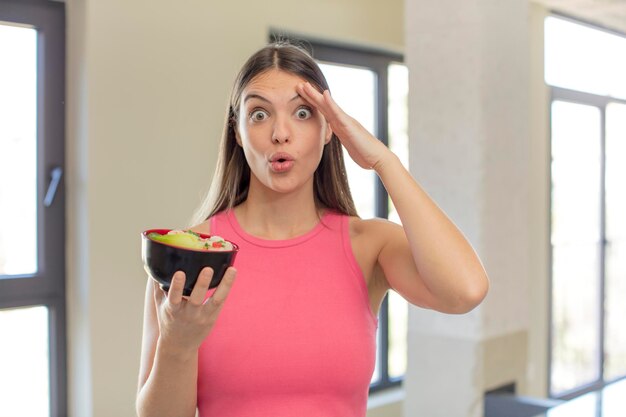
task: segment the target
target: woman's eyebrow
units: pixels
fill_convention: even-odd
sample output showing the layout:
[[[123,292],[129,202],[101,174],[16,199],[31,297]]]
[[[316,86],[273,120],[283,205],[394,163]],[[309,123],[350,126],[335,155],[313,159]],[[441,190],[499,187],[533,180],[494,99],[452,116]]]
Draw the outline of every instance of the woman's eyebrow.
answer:
[[[248,93],[244,98],[243,102],[246,103],[248,100],[253,99],[258,99],[260,100],[271,104],[270,100],[257,93]],[[288,101],[291,102],[295,100],[300,99],[304,100],[299,93],[295,95]]]

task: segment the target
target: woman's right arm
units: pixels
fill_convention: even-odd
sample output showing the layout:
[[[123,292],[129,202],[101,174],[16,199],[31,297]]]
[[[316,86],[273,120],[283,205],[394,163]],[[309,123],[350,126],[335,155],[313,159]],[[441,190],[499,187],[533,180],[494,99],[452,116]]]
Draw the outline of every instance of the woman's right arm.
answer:
[[[154,280],[149,279],[146,287],[142,347],[136,408],[138,417],[170,417],[175,416],[194,417],[196,409],[197,387],[197,359],[199,346],[212,328],[233,283],[236,272],[231,266],[227,271],[220,284],[210,298],[205,299],[213,272],[210,268],[205,268],[200,274],[191,295],[187,298],[183,298],[182,294],[185,278],[184,273],[179,271],[174,275],[169,292],[165,294]]]

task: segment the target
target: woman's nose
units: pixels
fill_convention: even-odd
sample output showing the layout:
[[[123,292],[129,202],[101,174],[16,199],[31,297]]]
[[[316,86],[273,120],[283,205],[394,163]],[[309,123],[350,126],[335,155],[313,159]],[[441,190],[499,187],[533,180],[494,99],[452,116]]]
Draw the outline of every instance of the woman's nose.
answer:
[[[285,143],[290,141],[290,131],[289,126],[287,121],[282,118],[278,117],[275,122],[273,131],[272,136],[272,142],[276,144],[280,144]]]

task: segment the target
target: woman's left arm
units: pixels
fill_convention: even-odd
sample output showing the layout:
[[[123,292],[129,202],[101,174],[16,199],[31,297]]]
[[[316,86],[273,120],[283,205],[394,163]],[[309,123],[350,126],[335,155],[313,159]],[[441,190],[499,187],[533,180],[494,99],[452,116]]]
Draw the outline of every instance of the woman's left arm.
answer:
[[[378,239],[385,235],[378,257],[378,262],[390,287],[414,304],[448,313],[466,313],[478,305],[485,298],[489,285],[487,275],[477,255],[462,233],[427,194],[404,167],[396,155],[355,120],[344,112],[333,100],[327,90],[322,95],[309,84],[301,84],[298,92],[324,115],[332,130],[339,138],[357,164],[366,169],[374,169],[378,174],[394,204],[402,223],[402,228],[391,223],[379,223],[371,229]]]

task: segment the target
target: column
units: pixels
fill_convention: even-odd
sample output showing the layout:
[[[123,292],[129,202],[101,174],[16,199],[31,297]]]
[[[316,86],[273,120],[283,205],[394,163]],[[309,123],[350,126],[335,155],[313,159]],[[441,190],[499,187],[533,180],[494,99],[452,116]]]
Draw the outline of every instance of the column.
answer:
[[[529,236],[528,229],[529,161],[529,58],[528,0],[437,1],[409,0],[406,4],[406,61],[410,71],[410,163],[412,174],[465,234],[479,254],[489,274],[491,287],[488,297],[480,307],[465,315],[448,315],[412,307],[409,317],[409,360],[405,386],[406,391],[405,416],[482,417],[483,391],[513,383],[518,392],[525,390],[529,304]]]

